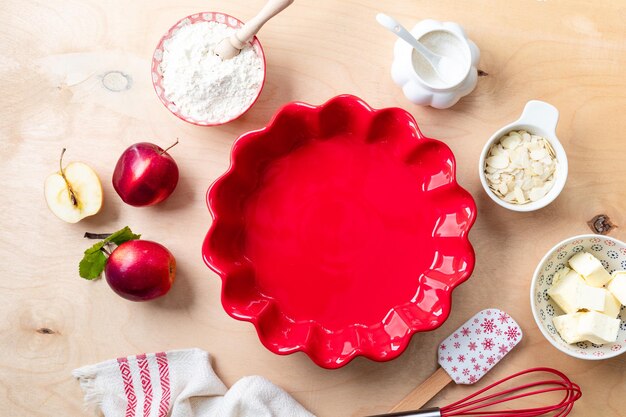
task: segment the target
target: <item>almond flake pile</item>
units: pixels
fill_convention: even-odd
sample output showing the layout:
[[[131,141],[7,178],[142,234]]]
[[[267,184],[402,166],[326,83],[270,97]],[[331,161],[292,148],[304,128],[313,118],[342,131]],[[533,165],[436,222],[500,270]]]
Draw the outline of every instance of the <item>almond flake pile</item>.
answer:
[[[532,135],[525,131],[511,131],[490,147],[485,166],[485,176],[491,190],[504,201],[515,204],[524,204],[541,199],[553,187],[557,163],[555,152],[547,140],[540,136]]]

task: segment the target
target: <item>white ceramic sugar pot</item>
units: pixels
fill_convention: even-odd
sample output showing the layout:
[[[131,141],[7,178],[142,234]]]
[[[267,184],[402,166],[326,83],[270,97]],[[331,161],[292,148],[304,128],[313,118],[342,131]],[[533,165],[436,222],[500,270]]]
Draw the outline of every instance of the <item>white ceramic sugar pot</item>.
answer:
[[[398,39],[394,47],[394,58],[391,71],[393,81],[402,88],[404,94],[411,102],[421,105],[428,105],[435,108],[442,109],[448,108],[457,103],[460,98],[470,93],[476,87],[478,76],[477,66],[480,54],[478,47],[467,37],[462,27],[455,22],[444,22],[428,19],[417,23],[410,32],[416,39],[434,53],[453,59],[463,66],[464,77],[454,84],[447,84],[438,78],[431,65],[405,41]]]

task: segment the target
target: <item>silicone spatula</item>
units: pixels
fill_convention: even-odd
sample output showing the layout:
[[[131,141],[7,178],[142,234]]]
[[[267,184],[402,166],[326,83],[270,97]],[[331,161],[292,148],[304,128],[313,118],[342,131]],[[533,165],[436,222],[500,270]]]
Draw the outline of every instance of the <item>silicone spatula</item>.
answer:
[[[419,409],[452,381],[458,384],[474,384],[479,380],[522,340],[522,331],[519,325],[506,313],[498,309],[486,309],[478,313],[466,322],[438,346],[438,360],[440,367],[427,379],[410,393],[394,407],[390,411],[395,412]]]

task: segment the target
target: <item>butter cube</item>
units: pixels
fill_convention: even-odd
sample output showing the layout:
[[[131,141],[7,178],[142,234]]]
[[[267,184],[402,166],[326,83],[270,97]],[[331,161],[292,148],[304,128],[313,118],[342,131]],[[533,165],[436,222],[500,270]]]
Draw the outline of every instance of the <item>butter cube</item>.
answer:
[[[569,269],[571,268],[564,267],[560,270],[555,272],[553,276],[552,286],[556,284],[573,270]]]
[[[579,310],[584,309],[590,310],[603,311],[605,307],[605,289],[588,286],[579,274],[567,268],[565,268],[555,274],[553,280],[553,284],[548,291],[549,295],[559,306],[565,313],[575,313]]]
[[[577,312],[578,287],[584,284],[584,280],[576,273],[568,268],[564,268],[556,273],[555,272],[552,285],[548,290],[548,294],[565,313],[573,313]]]
[[[626,271],[615,271],[612,275],[612,279],[608,284],[607,288],[613,295],[621,304],[626,305]]]
[[[587,252],[580,252],[569,259],[569,265],[577,272],[584,277],[587,284],[596,287],[601,287],[611,280],[611,275],[605,270],[600,261],[591,254]]]
[[[553,322],[556,329],[562,338],[568,343],[577,343],[586,340],[596,344],[601,344],[615,342],[617,339],[620,323],[620,319],[615,319],[601,313],[593,311],[581,312],[554,317]]]
[[[585,340],[578,330],[579,319],[580,318],[576,315],[580,313],[576,313],[572,314],[569,314],[558,316],[553,317],[553,323],[558,333],[565,342],[569,344],[577,343]]]
[[[606,306],[605,303],[607,290],[603,288],[598,288],[583,284],[578,287],[577,294],[576,307],[580,310],[584,309],[597,311],[601,312],[605,310]]]
[[[619,316],[621,309],[621,304],[615,296],[609,291],[605,289],[599,289],[605,293],[604,310],[597,310],[597,311],[606,315],[612,318],[616,318]]]

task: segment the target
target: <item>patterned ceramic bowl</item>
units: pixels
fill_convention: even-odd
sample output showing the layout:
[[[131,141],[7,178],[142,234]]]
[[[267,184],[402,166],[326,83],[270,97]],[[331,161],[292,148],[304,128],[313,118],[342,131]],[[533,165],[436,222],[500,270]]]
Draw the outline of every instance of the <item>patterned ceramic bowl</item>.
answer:
[[[217,122],[206,120],[199,120],[182,113],[176,104],[166,98],[163,86],[163,75],[161,69],[161,62],[163,58],[163,54],[164,42],[170,38],[183,26],[203,22],[208,22],[215,21],[236,29],[240,28],[243,24],[240,20],[227,14],[218,12],[205,12],[193,14],[182,19],[169,29],[159,42],[154,52],[151,67],[151,75],[154,89],[160,100],[167,109],[180,119],[193,124],[201,126],[213,126],[225,124],[238,118],[248,111],[256,102],[263,88],[265,82],[266,64],[264,52],[260,43],[257,37],[253,37],[251,44],[255,51],[263,60],[263,80],[260,85],[255,97],[247,108],[229,120]]]
[[[563,352],[573,357],[590,360],[607,359],[618,355],[626,351],[626,310],[623,305],[620,315],[621,323],[617,342],[599,345],[588,342],[582,342],[575,344],[567,344],[559,335],[552,322],[553,317],[565,313],[551,299],[547,292],[552,284],[554,273],[567,266],[568,259],[578,252],[586,251],[598,258],[609,273],[618,270],[626,270],[626,243],[612,238],[592,234],[570,237],[554,246],[543,258],[535,271],[530,290],[531,306],[534,318],[541,331],[550,343]]]

